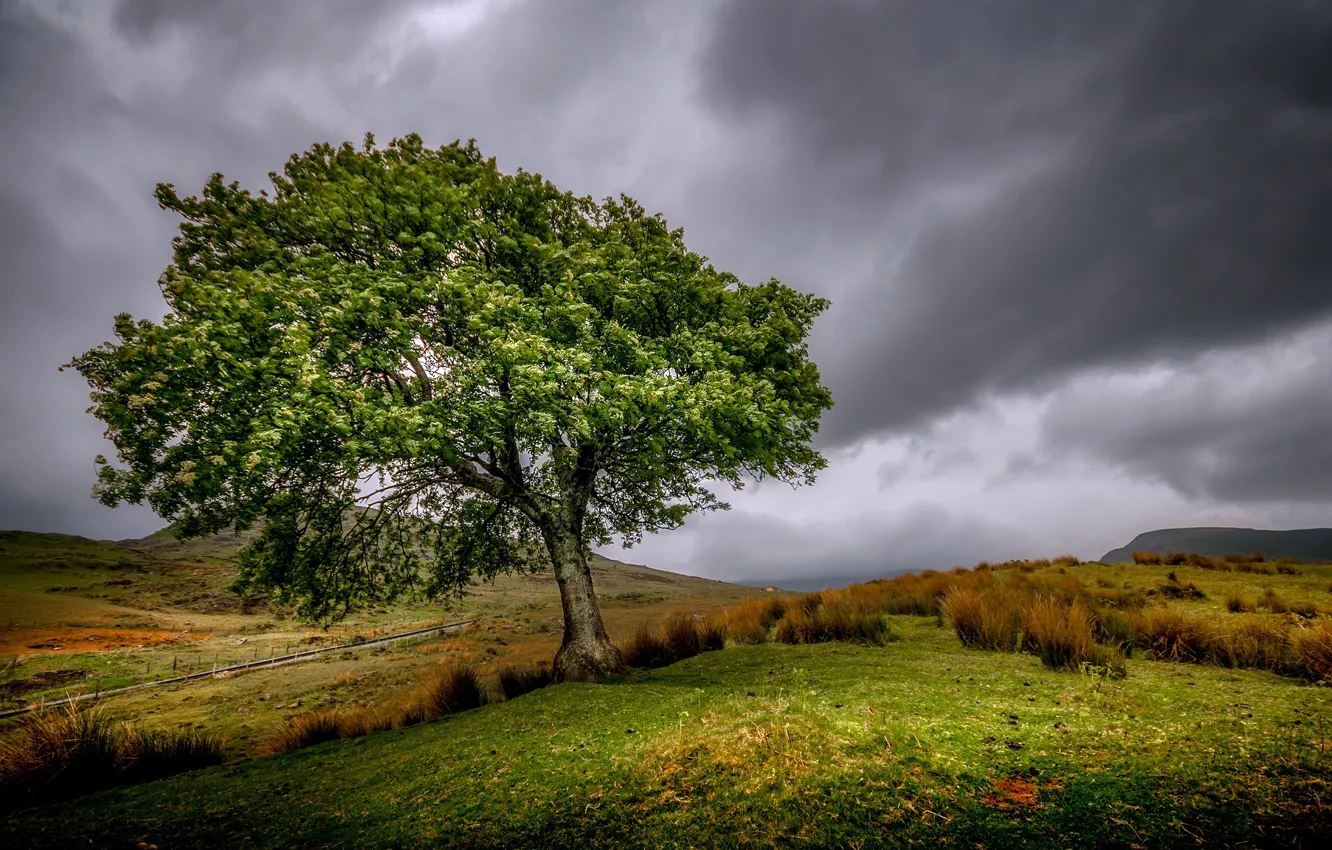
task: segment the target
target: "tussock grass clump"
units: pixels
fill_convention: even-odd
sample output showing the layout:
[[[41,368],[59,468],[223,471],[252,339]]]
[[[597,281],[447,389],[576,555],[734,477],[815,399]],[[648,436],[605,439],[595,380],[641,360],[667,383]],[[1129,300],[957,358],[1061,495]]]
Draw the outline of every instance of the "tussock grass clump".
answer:
[[[822,593],[816,592],[803,594],[795,599],[794,608],[806,615],[810,615],[814,613],[823,602],[823,598]]]
[[[426,672],[410,696],[380,705],[364,707],[353,711],[317,710],[292,718],[257,747],[254,753],[261,755],[299,749],[332,740],[355,738],[374,732],[401,729],[443,716],[476,708],[492,701],[473,666],[453,664]],[[499,672],[499,687],[503,689],[506,669]]]
[[[663,635],[662,641],[669,655],[674,659],[681,659],[695,656],[701,651],[698,630],[695,622],[689,615],[679,612],[671,612],[664,618],[662,631]]]
[[[621,648],[626,664],[631,667],[648,668],[662,667],[704,652],[719,650],[724,647],[727,631],[723,622],[680,612],[672,612],[665,617],[660,636],[649,624],[640,624],[635,633]]]
[[[1289,608],[1290,612],[1306,619],[1312,619],[1318,616],[1318,609],[1317,605],[1310,601],[1304,600],[1299,600],[1294,602],[1290,603]]]
[[[1081,562],[1076,556],[1069,554],[1064,554],[1056,557],[1053,561],[1054,565],[1063,567],[1078,566]]]
[[[1274,614],[1283,614],[1288,612],[1290,608],[1287,602],[1271,588],[1267,588],[1264,593],[1259,603],[1260,607],[1265,607],[1268,611]]]
[[[436,716],[458,713],[480,707],[489,701],[474,667],[461,664],[451,664],[429,672],[421,681],[416,692],[416,701],[425,708],[427,713]]]
[[[1215,630],[1206,661],[1223,667],[1267,669],[1277,673],[1288,672],[1291,666],[1291,649],[1290,626],[1287,622],[1250,616],[1229,618],[1215,624]]]
[[[1110,647],[1119,651],[1126,656],[1131,656],[1136,640],[1135,616],[1117,611],[1109,611],[1094,617],[1094,630],[1099,640]]]
[[[1091,660],[1091,650],[1094,644],[1091,615],[1079,604],[1066,605],[1052,598],[1042,598],[1025,605],[1021,612],[1022,650],[1037,655],[1045,666],[1055,669],[1079,669],[1082,663]]]
[[[1136,639],[1139,647],[1152,652],[1157,660],[1201,663],[1207,660],[1213,639],[1213,631],[1205,620],[1173,607],[1162,607],[1148,610],[1141,615],[1135,625]]]
[[[1020,626],[1020,614],[1013,594],[1005,590],[986,590],[975,588],[959,587],[950,592],[942,601],[942,611],[953,624],[954,630],[965,647],[1012,651],[1016,648]]]
[[[1185,563],[1190,566],[1212,571],[1222,569],[1215,559],[1208,556],[1196,553],[1188,553],[1185,559]]]
[[[112,723],[99,708],[72,703],[46,712],[37,712],[25,717],[13,734],[0,741],[0,792],[15,803],[34,803],[66,798],[119,785],[144,781],[222,763],[222,746],[216,738],[189,731],[146,730],[133,725]]]
[[[646,623],[641,623],[633,634],[621,647],[622,654],[626,664],[631,667],[649,669],[669,665],[672,660],[664,642],[652,626]]]
[[[1275,563],[1275,570],[1277,574],[1294,576],[1300,574],[1300,571],[1296,569],[1291,563],[1283,559]],[[1299,563],[1298,559],[1294,559],[1292,563]]]
[[[428,719],[422,706],[409,702],[398,702],[385,705],[366,707],[345,713],[339,713],[337,721],[338,736],[343,739],[360,737],[372,732],[393,730],[418,723]]]
[[[1206,595],[1204,591],[1191,582],[1180,582],[1171,572],[1170,580],[1157,586],[1156,592],[1167,598],[1174,599],[1204,599]]]
[[[773,625],[781,619],[786,610],[786,601],[780,597],[771,599],[749,600],[728,608],[722,616],[722,626],[727,637],[737,644],[746,645],[760,644],[767,641],[769,631]]]
[[[797,607],[778,623],[775,637],[778,642],[790,644],[810,644],[834,641],[844,641],[875,645],[880,645],[893,639],[886,623],[881,615],[862,611],[856,611],[850,601],[830,594],[813,612],[808,613],[801,607]]]
[[[115,727],[98,707],[85,708],[72,703],[57,709],[29,715],[14,735],[0,741],[0,789],[32,798],[56,798],[73,796],[116,784],[119,743]]]
[[[1294,630],[1292,645],[1295,667],[1300,674],[1316,682],[1332,681],[1332,620],[1323,620],[1316,625]]]
[[[500,690],[505,700],[513,699],[530,692],[554,684],[554,670],[548,662],[522,666],[505,666],[498,671],[497,678]]]
[[[1162,556],[1158,553],[1143,551],[1136,551],[1132,553],[1133,563],[1141,565],[1160,565],[1162,562]]]
[[[1235,594],[1231,594],[1226,597],[1225,604],[1227,611],[1234,613],[1249,613],[1254,610],[1254,606],[1247,601]]]
[[[258,755],[268,755],[286,751],[301,749],[341,738],[341,718],[336,710],[316,710],[293,717],[275,730],[257,748]]]
[[[844,592],[855,609],[863,613],[873,613],[903,615],[934,616],[940,612],[940,600],[952,587],[974,575],[965,571],[960,574],[943,574],[933,571],[926,571],[920,574],[908,574],[889,580],[884,580],[849,586]],[[981,575],[970,580],[975,580],[983,576],[984,570]]]
[[[1274,574],[1274,569],[1261,562],[1243,562],[1235,565],[1236,570],[1243,573],[1269,575]]]
[[[724,623],[718,619],[709,618],[701,621],[698,625],[700,652],[718,651],[725,647],[726,631]]]
[[[120,744],[119,769],[131,782],[147,781],[223,763],[222,742],[215,737],[191,730],[177,731],[144,728],[130,725],[124,728]]]

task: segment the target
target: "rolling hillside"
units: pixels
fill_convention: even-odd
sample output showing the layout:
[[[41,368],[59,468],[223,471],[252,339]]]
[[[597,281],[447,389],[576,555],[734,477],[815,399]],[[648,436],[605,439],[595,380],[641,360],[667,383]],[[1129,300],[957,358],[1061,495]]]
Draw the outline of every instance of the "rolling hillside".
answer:
[[[241,753],[291,712],[282,706],[333,705],[383,697],[412,685],[423,667],[453,661],[519,663],[552,659],[560,639],[562,622],[558,587],[551,572],[506,576],[468,586],[462,596],[441,600],[410,599],[388,606],[366,606],[329,629],[299,619],[289,610],[271,608],[263,598],[243,600],[227,588],[236,570],[232,560],[244,540],[232,534],[181,542],[162,532],[140,540],[100,541],[68,535],[0,531],[0,711],[80,692],[93,692],[285,654],[303,649],[348,644],[346,656],[248,674],[241,681],[205,680],[168,695],[155,690],[127,694],[109,701],[109,711],[121,718],[152,716],[157,723],[201,725],[227,736],[230,753]],[[643,622],[655,622],[672,610],[705,614],[741,600],[766,595],[760,590],[594,557],[591,567],[607,627],[614,639],[624,640]],[[355,641],[463,619],[478,619],[476,627],[446,638],[376,650],[355,650]],[[239,713],[231,700],[252,690],[268,697]],[[342,673],[356,680],[355,686],[330,684]]]
[[[1264,530],[1218,527],[1195,527],[1157,530],[1140,534],[1124,547],[1110,551],[1099,560],[1104,563],[1111,564],[1131,561],[1133,551],[1195,553],[1219,558],[1231,553],[1250,553],[1261,552],[1269,559],[1296,558],[1309,563],[1332,562],[1332,528],[1285,530]]]

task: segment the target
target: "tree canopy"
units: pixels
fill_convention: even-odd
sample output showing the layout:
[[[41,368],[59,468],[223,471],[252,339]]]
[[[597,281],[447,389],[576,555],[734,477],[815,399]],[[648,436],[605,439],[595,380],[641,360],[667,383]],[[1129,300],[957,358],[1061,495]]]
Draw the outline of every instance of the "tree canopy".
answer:
[[[682,234],[626,196],[597,202],[559,190],[536,173],[503,173],[470,142],[429,149],[413,134],[383,147],[321,144],[294,156],[257,196],[215,174],[196,198],[159,184],[156,199],[182,219],[172,262],[158,281],[168,309],[160,322],[116,316],[115,339],[71,362],[92,386],[92,413],[105,422],[119,462],[99,458],[97,496],[108,505],[146,502],[187,536],[260,523],[260,535],[243,554],[239,585],[270,589],[311,617],[335,619],[357,603],[388,599],[407,591],[448,593],[473,577],[529,568],[543,556],[560,562],[559,541],[585,547],[678,526],[690,512],[723,507],[708,484],[767,477],[807,484],[826,463],[809,443],[832,400],[805,348],[808,331],[828,302],[773,281],[749,286],[687,249]]]

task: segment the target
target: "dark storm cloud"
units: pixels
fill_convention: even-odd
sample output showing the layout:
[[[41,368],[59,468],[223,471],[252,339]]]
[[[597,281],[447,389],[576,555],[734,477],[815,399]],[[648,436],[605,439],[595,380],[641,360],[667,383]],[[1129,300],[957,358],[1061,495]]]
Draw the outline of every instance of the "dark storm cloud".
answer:
[[[1146,386],[1134,381],[1087,381],[1054,393],[1043,426],[1043,446],[1053,455],[1068,452],[1083,454],[1118,465],[1137,477],[1162,480],[1186,496],[1252,503],[1262,501],[1328,503],[1332,496],[1332,392],[1332,330],[1307,335],[1274,352],[1205,357]]]
[[[1332,5],[1310,2],[1174,2],[1085,3],[1029,0],[984,4],[951,2],[809,3],[734,0],[721,17],[708,62],[711,101],[719,114],[776,121],[782,179],[766,203],[814,234],[827,225],[844,228],[845,245],[877,239],[890,246],[866,284],[843,294],[819,341],[825,372],[838,402],[823,431],[834,444],[910,427],[992,393],[1046,386],[1082,367],[1182,358],[1202,350],[1254,341],[1328,318],[1332,310]]]

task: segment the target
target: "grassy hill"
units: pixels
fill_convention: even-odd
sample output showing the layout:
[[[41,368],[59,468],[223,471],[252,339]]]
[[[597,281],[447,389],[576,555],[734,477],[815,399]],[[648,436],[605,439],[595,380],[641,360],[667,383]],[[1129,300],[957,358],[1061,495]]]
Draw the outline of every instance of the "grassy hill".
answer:
[[[846,644],[733,646],[605,685],[560,685],[425,724],[241,762],[14,814],[0,830],[8,846],[443,846],[798,846],[805,847],[970,846],[1002,847],[1315,846],[1332,830],[1332,689],[1261,670],[1155,660],[1150,652],[1131,655],[1124,678],[1049,669],[1032,655],[965,649],[943,618],[900,614],[886,616],[894,639],[880,647]],[[1149,594],[1146,611],[1161,609],[1162,587],[1197,590],[1168,603],[1208,622],[1228,619],[1303,630],[1332,615],[1332,566],[1301,566],[1296,574],[1266,575],[1190,567],[1085,564],[1006,569],[993,580],[1017,586],[1039,581],[1105,596]],[[206,698],[216,717],[253,717],[271,709],[263,689],[275,684],[254,673],[223,684],[233,689]],[[1261,598],[1267,592],[1314,606],[1308,618],[1276,613],[1229,614],[1227,597]],[[364,655],[356,663],[363,677],[377,676],[379,657]]]
[[[181,542],[166,534],[115,543],[63,535],[0,531],[0,711],[73,693],[93,692],[320,646],[349,644],[345,653],[328,655],[318,662],[254,672],[236,680],[208,679],[184,686],[131,692],[107,701],[108,710],[120,718],[147,718],[160,726],[197,728],[226,737],[230,755],[241,756],[291,714],[315,706],[339,706],[382,699],[411,686],[423,668],[446,661],[519,663],[553,658],[562,630],[558,589],[551,573],[502,577],[468,587],[464,596],[444,604],[420,600],[362,610],[330,630],[301,621],[258,600],[248,603],[226,589],[234,574],[233,557],[245,539],[230,534]],[[655,621],[672,609],[705,614],[743,599],[764,596],[763,591],[596,557],[591,565],[608,629],[614,637],[625,638],[643,621]],[[481,621],[467,632],[420,643],[369,650],[355,650],[352,641],[432,624],[473,618]]]
[[[1135,550],[1164,554],[1169,552],[1194,553],[1219,558],[1231,553],[1263,553],[1268,559],[1295,558],[1311,563],[1332,562],[1332,528],[1320,528],[1277,531],[1219,527],[1215,528],[1198,527],[1155,530],[1138,535],[1127,546],[1107,552],[1100,560],[1109,564],[1131,561]]]

